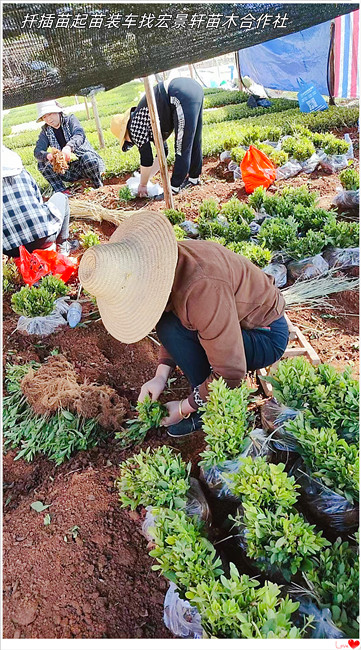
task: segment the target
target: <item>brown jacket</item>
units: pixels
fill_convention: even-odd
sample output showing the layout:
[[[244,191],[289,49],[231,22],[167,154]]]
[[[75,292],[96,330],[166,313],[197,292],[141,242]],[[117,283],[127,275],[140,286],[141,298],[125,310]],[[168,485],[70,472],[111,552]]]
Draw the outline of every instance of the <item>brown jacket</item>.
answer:
[[[274,279],[258,268],[246,258],[229,250],[215,242],[189,240],[178,243],[178,258],[173,285],[166,311],[172,311],[177,315],[184,327],[198,332],[199,340],[206,353],[213,373],[198,387],[200,397],[204,401],[208,393],[208,384],[215,378],[222,376],[230,387],[236,387],[245,376],[247,371],[246,359],[240,327],[246,329],[268,326],[284,314],[285,302],[283,296],[274,284]],[[163,345],[160,350],[159,363],[174,366],[174,362]],[[193,408],[198,408],[191,393],[189,400]]]

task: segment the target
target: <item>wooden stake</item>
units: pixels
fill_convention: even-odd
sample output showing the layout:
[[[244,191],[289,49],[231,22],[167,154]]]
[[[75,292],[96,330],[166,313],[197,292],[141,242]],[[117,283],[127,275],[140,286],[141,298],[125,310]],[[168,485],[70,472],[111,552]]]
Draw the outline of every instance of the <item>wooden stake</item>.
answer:
[[[84,95],[84,102],[86,110],[87,115],[87,119],[90,119],[89,107],[88,106],[87,99]]]
[[[148,77],[144,77],[143,79],[146,95],[147,103],[149,111],[155,145],[159,162],[161,176],[163,187],[165,203],[167,209],[173,209],[174,207],[173,199],[167,165],[160,125],[159,118],[153,88]]]
[[[96,98],[94,93],[91,93],[90,97],[92,105],[94,117],[97,129],[100,147],[101,149],[105,149],[105,145],[103,133],[100,121],[97,107]]]
[[[195,77],[194,73],[193,66],[194,65],[190,64],[188,66],[191,78],[194,79]]]

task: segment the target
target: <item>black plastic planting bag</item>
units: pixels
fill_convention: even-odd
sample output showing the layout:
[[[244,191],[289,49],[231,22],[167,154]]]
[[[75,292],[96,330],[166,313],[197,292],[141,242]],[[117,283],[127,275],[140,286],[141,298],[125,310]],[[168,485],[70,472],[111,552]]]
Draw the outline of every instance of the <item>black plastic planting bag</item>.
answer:
[[[329,267],[328,264],[321,254],[320,254],[297,261],[292,261],[287,265],[289,279],[293,281],[311,279],[319,276],[327,272]]]
[[[203,637],[203,630],[201,622],[201,617],[196,607],[191,605],[188,601],[181,599],[178,593],[176,585],[171,582],[165,597],[164,604],[164,610],[163,619],[166,626],[176,637],[188,639],[199,639]]]
[[[213,496],[220,499],[228,499],[239,502],[239,498],[233,496],[229,488],[225,475],[229,473],[237,473],[240,467],[242,458],[251,457],[255,457],[260,455],[267,456],[270,450],[268,442],[263,429],[255,429],[249,436],[250,442],[244,451],[235,459],[225,461],[216,466],[206,469],[201,466],[200,474],[200,478],[207,486]]]
[[[206,498],[204,494],[199,481],[193,477],[190,477],[190,488],[187,494],[186,513],[190,516],[197,516],[199,520],[210,526],[212,522],[212,515]]]
[[[290,408],[278,403],[273,397],[271,400],[261,405],[261,421],[263,429],[269,433],[272,433],[271,442],[272,447],[278,450],[292,452],[297,451],[297,447],[295,438],[284,430],[283,425],[286,421],[295,419],[300,412],[300,411]]]
[[[358,217],[359,209],[359,190],[344,190],[337,194],[333,201],[333,205],[341,212],[345,211]]]
[[[334,248],[328,249],[323,252],[323,256],[326,260],[330,268],[337,268],[344,269],[355,268],[359,267],[360,253],[359,247],[351,248]]]
[[[312,516],[320,527],[327,527],[335,532],[339,533],[351,532],[357,529],[359,521],[359,508],[358,504],[352,504],[346,498],[327,487],[319,478],[313,478],[311,472],[300,458],[293,466],[288,473],[295,477],[297,483],[303,505],[307,508]]]

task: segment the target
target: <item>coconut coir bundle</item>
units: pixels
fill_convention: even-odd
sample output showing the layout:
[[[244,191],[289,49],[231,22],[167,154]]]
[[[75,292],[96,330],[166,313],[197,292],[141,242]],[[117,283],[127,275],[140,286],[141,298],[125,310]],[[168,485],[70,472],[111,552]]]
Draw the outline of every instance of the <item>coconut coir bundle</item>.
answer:
[[[128,400],[118,395],[115,390],[105,385],[79,383],[77,375],[72,364],[68,362],[62,354],[52,357],[36,371],[31,368],[20,384],[24,395],[35,412],[42,415],[52,415],[59,409],[66,409],[85,418],[95,418],[103,428],[110,430],[118,430],[122,423],[129,408]]]

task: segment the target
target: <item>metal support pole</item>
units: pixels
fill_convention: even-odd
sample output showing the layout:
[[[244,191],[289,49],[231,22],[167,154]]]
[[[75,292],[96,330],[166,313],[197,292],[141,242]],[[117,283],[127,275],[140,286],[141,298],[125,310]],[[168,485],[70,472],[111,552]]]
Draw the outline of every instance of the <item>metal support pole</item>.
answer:
[[[174,208],[173,198],[168,171],[160,125],[159,118],[153,88],[148,77],[144,77],[143,79],[152,128],[156,150],[159,162],[161,178],[163,186],[165,203],[167,209]]]
[[[94,117],[97,129],[100,147],[101,149],[105,148],[104,138],[102,129],[99,117],[96,100],[95,94],[91,93],[90,97],[92,105]]]

